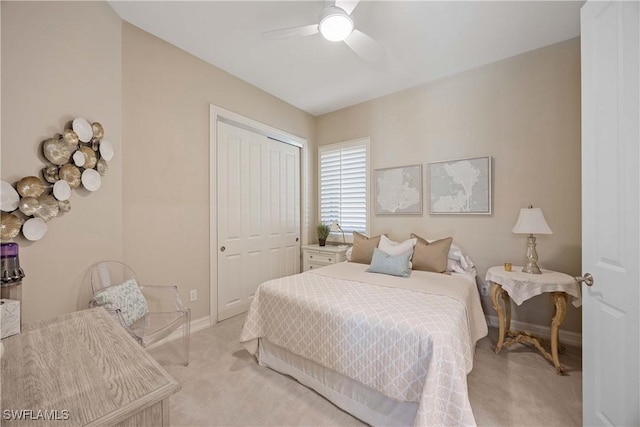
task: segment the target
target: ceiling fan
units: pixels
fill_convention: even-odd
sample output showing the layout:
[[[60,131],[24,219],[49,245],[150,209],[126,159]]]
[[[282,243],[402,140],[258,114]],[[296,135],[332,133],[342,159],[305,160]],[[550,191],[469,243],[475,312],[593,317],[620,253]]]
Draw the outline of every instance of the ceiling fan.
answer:
[[[342,41],[352,50],[365,61],[372,62],[376,62],[382,59],[385,55],[384,51],[376,41],[361,31],[355,29],[351,14],[358,4],[360,0],[335,0],[334,4],[323,9],[318,18],[318,23],[307,25],[270,31],[263,33],[263,38],[268,39],[279,39],[300,36],[309,36],[319,33],[326,39],[330,41]]]

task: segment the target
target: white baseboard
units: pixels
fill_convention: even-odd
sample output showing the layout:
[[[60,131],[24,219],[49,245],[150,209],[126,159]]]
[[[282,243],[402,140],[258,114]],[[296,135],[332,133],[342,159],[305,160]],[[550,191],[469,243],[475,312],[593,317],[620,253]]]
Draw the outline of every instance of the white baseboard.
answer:
[[[190,334],[192,334],[205,329],[213,325],[212,324],[210,316],[206,316],[201,318],[191,321],[190,326]],[[148,346],[147,349],[151,349],[183,337],[183,328],[179,328],[173,332],[168,336],[161,340]]]
[[[544,338],[549,339],[551,334],[550,326],[544,326],[523,322],[516,320],[511,320],[511,329],[518,330],[527,331]],[[578,347],[582,347],[582,335],[578,333],[560,330],[559,331],[560,342],[565,344]],[[488,325],[492,327],[499,327],[498,319],[497,316],[487,315],[486,317]]]

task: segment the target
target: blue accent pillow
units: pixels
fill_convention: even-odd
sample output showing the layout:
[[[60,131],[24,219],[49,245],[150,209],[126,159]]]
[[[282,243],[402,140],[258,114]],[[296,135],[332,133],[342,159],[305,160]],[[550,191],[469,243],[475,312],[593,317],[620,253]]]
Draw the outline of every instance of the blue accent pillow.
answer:
[[[413,251],[411,250],[399,255],[392,256],[375,247],[370,266],[366,271],[369,272],[386,274],[405,278],[409,277],[411,272],[410,261]]]

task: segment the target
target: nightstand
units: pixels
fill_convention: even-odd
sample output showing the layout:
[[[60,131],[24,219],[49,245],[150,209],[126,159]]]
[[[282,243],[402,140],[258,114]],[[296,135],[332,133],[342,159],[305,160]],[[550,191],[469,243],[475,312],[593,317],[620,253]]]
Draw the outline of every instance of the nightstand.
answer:
[[[498,315],[499,325],[499,337],[495,350],[498,354],[503,346],[507,347],[516,343],[530,344],[536,347],[545,358],[554,364],[558,374],[563,375],[565,371],[559,361],[558,354],[559,341],[558,334],[559,328],[563,323],[566,315],[567,295],[572,296],[574,306],[581,306],[581,290],[575,278],[566,274],[542,269],[542,274],[533,274],[521,272],[522,267],[513,266],[512,271],[506,272],[503,266],[490,267],[486,274],[485,280],[492,283],[491,292],[492,304]],[[532,297],[544,293],[550,293],[551,300],[555,307],[555,314],[551,323],[551,337],[550,341],[524,331],[514,331],[510,330],[511,310],[511,299],[518,305]],[[551,350],[551,354],[546,350],[545,346]]]
[[[318,268],[339,262],[346,261],[346,251],[348,250],[348,246],[334,246],[330,245],[326,246],[319,246],[317,243],[312,245],[302,246],[303,266],[303,271],[307,271],[311,269]]]

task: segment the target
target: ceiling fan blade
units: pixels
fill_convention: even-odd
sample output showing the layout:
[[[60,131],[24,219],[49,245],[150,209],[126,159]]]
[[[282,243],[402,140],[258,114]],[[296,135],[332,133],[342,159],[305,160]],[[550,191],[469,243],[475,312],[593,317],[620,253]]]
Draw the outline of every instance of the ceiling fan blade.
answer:
[[[334,5],[342,9],[349,15],[351,15],[351,14],[358,4],[360,0],[336,0]]]
[[[353,30],[353,31],[344,41],[354,52],[364,60],[368,62],[377,62],[383,59],[385,55],[385,53],[381,46],[374,40],[364,33],[356,29]]]
[[[308,36],[313,35],[319,32],[318,28],[318,24],[312,24],[310,25],[303,26],[281,29],[264,32],[262,35],[263,39],[280,39],[298,36]]]

